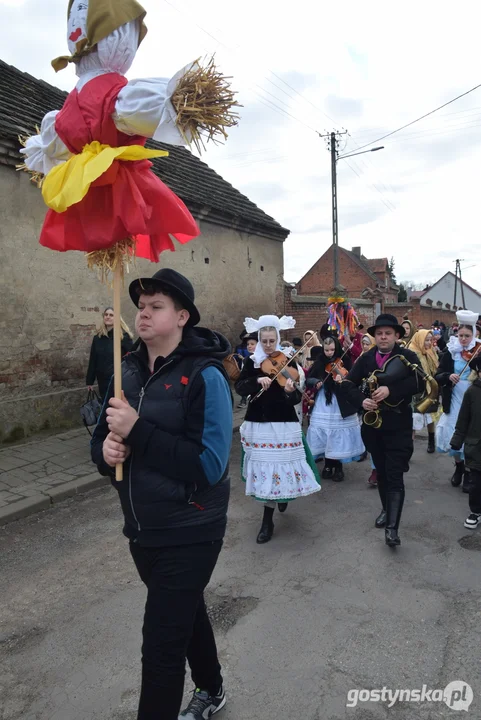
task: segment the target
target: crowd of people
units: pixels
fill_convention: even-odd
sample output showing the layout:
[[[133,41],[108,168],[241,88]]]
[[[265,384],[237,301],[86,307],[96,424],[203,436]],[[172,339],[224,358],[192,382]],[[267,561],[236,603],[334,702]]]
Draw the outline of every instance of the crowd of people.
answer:
[[[409,466],[415,433],[427,428],[427,453],[448,453],[454,458],[455,468],[451,483],[469,494],[470,513],[463,524],[471,530],[481,524],[480,482],[481,454],[474,401],[480,388],[481,355],[475,353],[480,346],[481,326],[477,313],[461,310],[450,328],[436,321],[429,330],[404,318],[401,324],[390,314],[381,315],[367,331],[359,324],[354,334],[339,337],[336,329],[324,324],[318,332],[310,330],[290,341],[281,341],[280,331],[295,326],[294,319],[263,316],[257,321],[246,319],[246,328],[236,349],[240,372],[235,388],[247,410],[241,432],[243,455],[242,473],[247,494],[262,502],[265,510],[256,542],[265,543],[272,539],[274,528],[273,516],[276,503],[280,512],[285,512],[290,501],[320,490],[316,465],[322,462],[321,478],[339,482],[345,479],[344,467],[347,463],[364,460],[370,454],[372,470],[367,482],[369,486],[378,488],[382,509],[375,521],[376,528],[385,528],[386,543],[393,548],[401,543],[398,532],[404,499],[404,474]],[[288,379],[278,374],[279,360],[273,366],[269,359],[283,355],[293,377]],[[386,361],[401,354],[407,362],[391,372]],[[371,394],[366,382],[377,369],[377,387]],[[430,391],[428,402],[421,402],[427,395],[426,384]]]
[[[263,504],[263,518],[256,542],[264,544],[273,538],[275,510],[284,513],[293,500],[320,492],[320,478],[342,482],[346,463],[363,460],[370,453],[372,468],[370,484],[378,488],[381,508],[374,525],[385,530],[385,543],[393,548],[401,544],[398,532],[404,500],[404,474],[408,471],[416,430],[428,428],[428,451],[450,452],[456,464],[451,483],[469,492],[470,513],[464,525],[473,530],[481,521],[481,355],[476,313],[458,311],[459,325],[444,337],[438,327],[414,329],[409,321],[400,324],[392,314],[381,314],[371,327],[340,336],[329,324],[288,341],[280,339],[282,331],[295,329],[295,319],[270,315],[246,319],[240,347],[234,355],[224,335],[201,327],[192,283],[174,270],[162,269],[151,278],[134,279],[128,291],[136,309],[136,343],[126,324],[122,324],[124,359],[122,366],[123,397],[115,398],[108,376],[112,373],[113,311],[107,307],[92,345],[87,385],[99,380],[104,405],[92,439],[92,458],[101,474],[109,476],[119,496],[130,553],[147,591],[143,628],[142,677],[137,720],[206,720],[226,706],[225,684],[203,595],[221,551],[226,526],[229,495],[229,459],[233,434],[232,397],[226,361],[238,362],[235,389],[246,412],[239,434],[242,447],[242,476],[247,494]],[[194,689],[190,702],[181,712],[186,658],[190,666]],[[123,481],[116,481],[115,466],[124,463]],[[441,389],[442,415],[437,405],[436,382]]]

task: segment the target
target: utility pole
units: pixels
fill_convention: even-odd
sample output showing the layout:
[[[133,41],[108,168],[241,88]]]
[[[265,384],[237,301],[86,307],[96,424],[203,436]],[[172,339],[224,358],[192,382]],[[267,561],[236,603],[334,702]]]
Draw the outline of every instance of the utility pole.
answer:
[[[464,286],[462,281],[461,268],[460,263],[464,260],[460,259],[455,260],[456,265],[455,272],[455,277],[454,298],[453,305],[457,306],[456,305],[457,295],[457,290],[458,274],[459,276],[459,280],[461,292],[461,297],[463,305],[462,304],[463,308],[466,308],[464,292]]]
[[[337,190],[337,171],[338,147],[338,138],[343,135],[347,134],[346,129],[341,132],[335,131],[323,135],[319,134],[320,137],[328,138],[327,144],[331,154],[331,177],[332,199],[332,228],[333,250],[334,283],[334,287],[337,287],[339,283],[339,264],[338,241],[338,213]]]

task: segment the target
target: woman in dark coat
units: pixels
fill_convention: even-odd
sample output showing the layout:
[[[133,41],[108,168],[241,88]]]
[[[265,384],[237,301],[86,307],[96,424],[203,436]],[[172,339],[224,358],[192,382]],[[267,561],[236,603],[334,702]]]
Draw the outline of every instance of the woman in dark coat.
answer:
[[[458,452],[464,444],[465,462],[469,478],[469,502],[470,514],[464,523],[464,528],[475,529],[481,522],[481,355],[479,352],[477,357],[471,361],[470,366],[477,376],[470,387],[465,391],[454,434],[451,440],[451,447]]]
[[[86,384],[90,390],[97,380],[100,395],[103,400],[108,388],[110,380],[113,374],[113,341],[114,311],[112,307],[107,307],[104,311],[102,318],[102,324],[92,340],[89,363],[86,378]],[[127,325],[121,317],[121,327],[122,331],[121,350],[123,356],[132,350],[133,342],[133,336]]]

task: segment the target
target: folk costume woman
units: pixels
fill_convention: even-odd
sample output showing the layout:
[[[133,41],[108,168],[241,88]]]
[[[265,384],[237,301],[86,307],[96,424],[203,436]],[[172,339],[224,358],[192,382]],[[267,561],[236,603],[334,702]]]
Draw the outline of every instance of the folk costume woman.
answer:
[[[293,328],[296,322],[290,317],[279,318],[273,315],[263,315],[257,320],[246,317],[245,326],[248,332],[258,331],[259,342],[253,355],[247,359],[235,387],[236,393],[250,397],[245,420],[240,429],[243,452],[242,477],[246,484],[246,494],[264,503],[263,521],[256,541],[261,544],[268,542],[272,537],[274,527],[273,516],[276,502],[280,512],[285,512],[289,501],[320,491],[320,485],[316,467],[309,451],[305,445],[301,427],[295,409],[301,400],[301,393],[289,379],[284,388],[276,381],[271,379],[262,369],[262,363],[280,349],[280,330]],[[255,397],[262,390],[262,394]]]
[[[401,325],[404,329],[405,333],[401,343],[405,347],[409,346],[415,332],[414,327],[411,321],[406,318],[404,318]]]
[[[433,333],[425,328],[415,333],[409,345],[409,349],[416,353],[423,370],[434,378],[437,372],[439,363],[438,355],[433,345]],[[427,453],[435,453],[435,422],[437,418],[437,413],[428,413],[422,414],[415,412],[413,406],[413,430],[416,431],[422,430],[426,426],[428,430],[428,440]]]
[[[312,348],[320,345],[320,343],[317,334],[312,330],[306,330],[303,335],[303,344],[307,344],[304,353],[305,358],[304,365],[304,369],[308,369],[312,366],[312,362],[309,359],[309,353]]]
[[[373,347],[375,346],[375,341],[373,337],[367,333],[366,333],[362,335],[361,344],[361,355],[362,355],[367,352]]]
[[[315,460],[325,458],[325,463],[321,478],[344,481],[343,463],[359,460],[365,451],[364,445],[361,438],[360,425],[357,409],[348,402],[340,392],[339,384],[336,380],[336,373],[329,374],[327,367],[333,362],[339,360],[342,354],[340,343],[336,338],[329,337],[323,340],[323,350],[313,366],[309,375],[310,382],[317,378],[315,402],[311,415],[307,436],[307,441]],[[346,370],[351,368],[348,360]]]
[[[459,413],[464,395],[470,384],[469,380],[470,370],[467,360],[472,354],[477,343],[476,338],[476,322],[479,314],[466,310],[459,310],[456,314],[459,324],[458,334],[450,337],[446,350],[441,355],[438,369],[435,378],[441,388],[443,410],[443,414],[436,428],[436,447],[439,452],[448,453],[455,458],[455,471],[451,479],[451,484],[458,487],[463,481],[463,491],[469,492],[469,477],[464,474],[465,469],[463,447],[458,451],[452,449],[450,443],[454,433]]]

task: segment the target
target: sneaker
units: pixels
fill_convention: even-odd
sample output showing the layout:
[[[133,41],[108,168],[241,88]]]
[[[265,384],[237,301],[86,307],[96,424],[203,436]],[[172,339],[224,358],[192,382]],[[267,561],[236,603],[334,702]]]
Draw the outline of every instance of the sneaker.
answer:
[[[214,696],[209,695],[209,693],[198,688],[194,691],[193,696],[187,707],[183,710],[179,716],[179,720],[206,720],[219,711],[226,705],[226,697],[223,685],[218,694]]]
[[[481,512],[480,514],[476,513],[471,513],[467,518],[464,523],[464,527],[470,529],[476,529],[481,523]]]

